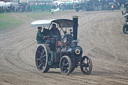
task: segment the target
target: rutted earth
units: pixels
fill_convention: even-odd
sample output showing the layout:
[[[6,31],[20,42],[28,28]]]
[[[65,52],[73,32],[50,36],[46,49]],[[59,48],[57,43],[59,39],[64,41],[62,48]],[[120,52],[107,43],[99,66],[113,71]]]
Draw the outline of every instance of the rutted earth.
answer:
[[[21,13],[13,13],[12,16],[14,16],[23,20],[24,24],[21,26],[12,30],[5,31],[0,33],[0,85],[128,85],[128,35],[123,34],[122,32],[122,28],[124,21],[124,19],[120,11],[100,11],[98,12],[79,12],[61,13],[48,16],[44,18],[39,18],[41,19],[64,18],[72,19],[73,14],[74,15],[78,15],[79,17],[79,26],[78,33],[79,45],[83,48],[84,54],[85,55],[89,56],[92,60],[93,64],[93,70],[91,74],[89,75],[83,75],[79,67],[72,73],[70,75],[66,76],[61,75],[60,70],[61,69],[50,69],[48,73],[40,73],[36,68],[34,59],[35,57],[35,53],[37,46],[35,38],[37,29],[34,29],[30,27],[30,23],[34,20],[29,17],[26,16]]]

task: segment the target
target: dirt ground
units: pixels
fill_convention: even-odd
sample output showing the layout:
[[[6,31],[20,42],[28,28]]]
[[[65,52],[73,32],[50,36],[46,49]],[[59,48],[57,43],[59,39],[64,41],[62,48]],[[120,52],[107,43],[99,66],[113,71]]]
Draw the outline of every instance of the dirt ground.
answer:
[[[41,19],[65,18],[72,19],[72,16],[76,15],[79,16],[79,26],[78,33],[79,45],[83,48],[84,54],[85,55],[89,56],[92,60],[93,64],[93,70],[91,74],[89,75],[85,75],[81,72],[79,67],[72,73],[70,75],[66,76],[61,75],[60,70],[61,69],[50,69],[48,73],[40,73],[37,69],[35,65],[35,53],[37,46],[35,38],[37,29],[35,29],[31,28],[30,23],[35,19],[31,19],[31,18],[26,16],[21,13],[14,13],[11,15],[21,19],[25,22],[25,23],[17,28],[12,30],[5,31],[0,33],[0,85],[128,85],[128,35],[123,34],[122,32],[122,28],[124,21],[124,19],[120,11],[101,11],[97,12],[78,12],[62,13],[51,15],[47,17]]]

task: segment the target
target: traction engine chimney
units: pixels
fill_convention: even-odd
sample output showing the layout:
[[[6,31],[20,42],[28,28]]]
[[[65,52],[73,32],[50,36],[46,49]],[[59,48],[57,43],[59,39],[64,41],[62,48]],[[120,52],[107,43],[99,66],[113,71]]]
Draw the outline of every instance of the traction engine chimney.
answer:
[[[73,16],[73,40],[77,40],[77,35],[78,23],[78,16]]]

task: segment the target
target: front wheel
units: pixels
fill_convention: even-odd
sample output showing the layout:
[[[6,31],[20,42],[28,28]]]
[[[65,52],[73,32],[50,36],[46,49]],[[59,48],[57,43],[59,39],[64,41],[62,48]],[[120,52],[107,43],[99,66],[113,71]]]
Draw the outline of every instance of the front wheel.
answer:
[[[60,61],[60,66],[61,74],[64,75],[68,75],[71,71],[72,66],[71,63],[72,65],[71,60],[69,57],[70,56],[63,56]]]
[[[80,65],[81,71],[85,74],[89,75],[91,73],[92,69],[92,62],[90,58],[86,56],[83,56],[81,60],[81,64]]]

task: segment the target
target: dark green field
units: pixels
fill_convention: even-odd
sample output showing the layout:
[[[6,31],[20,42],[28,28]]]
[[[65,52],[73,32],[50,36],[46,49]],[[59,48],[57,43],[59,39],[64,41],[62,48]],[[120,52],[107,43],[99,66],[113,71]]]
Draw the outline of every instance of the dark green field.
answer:
[[[3,30],[7,29],[8,28],[14,28],[22,24],[22,21],[19,19],[17,19],[10,15],[12,14],[9,13],[4,13],[0,14],[0,31]]]
[[[1,13],[0,16],[0,31],[8,29],[17,28],[15,27],[19,26],[23,24],[25,19],[27,18],[31,19],[30,18],[34,20],[39,20],[48,16],[51,16],[51,13],[48,11],[36,11],[38,12],[34,11],[36,12],[31,12],[17,13]],[[53,16],[55,15],[59,15],[58,16],[63,14],[64,13],[69,13],[73,11],[74,10],[65,10],[67,11],[55,12]],[[18,16],[21,16],[22,14],[23,18],[19,18]]]

